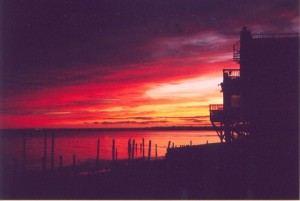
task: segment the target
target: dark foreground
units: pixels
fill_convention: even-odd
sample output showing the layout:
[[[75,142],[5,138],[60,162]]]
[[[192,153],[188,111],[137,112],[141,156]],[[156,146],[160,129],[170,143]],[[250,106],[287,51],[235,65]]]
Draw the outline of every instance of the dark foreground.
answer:
[[[81,175],[73,173],[71,169],[45,173],[29,172],[17,172],[1,169],[1,199],[299,199],[299,166],[298,153],[294,147],[282,142],[262,143],[241,142],[233,144],[211,144],[199,146],[184,147],[175,149],[169,149],[165,159],[148,161],[139,160],[131,161],[117,161],[111,165],[110,170],[97,174],[93,172],[88,175]]]

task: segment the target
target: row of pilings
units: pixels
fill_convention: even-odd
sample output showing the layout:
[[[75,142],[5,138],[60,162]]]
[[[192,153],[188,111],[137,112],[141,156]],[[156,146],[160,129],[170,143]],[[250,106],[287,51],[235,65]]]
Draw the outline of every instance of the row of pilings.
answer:
[[[148,150],[145,150],[145,140],[146,139],[142,138],[142,142],[138,143],[133,139],[128,139],[128,161],[131,161],[135,159],[142,159],[146,161],[150,161],[151,157],[152,142],[150,139],[148,142]],[[52,170],[56,169],[54,159],[55,161],[55,135],[53,134],[50,135],[51,145],[50,143],[51,149],[50,148],[51,153],[50,156],[47,155],[47,145],[49,145],[47,142],[49,137],[47,133],[44,136],[44,148],[42,160],[42,170],[45,171]],[[26,165],[28,161],[27,156],[26,148],[27,142],[26,135],[23,135],[23,148],[22,167],[23,171],[27,169]],[[100,139],[98,139],[97,142],[96,156],[96,160],[95,169],[98,171],[101,167],[100,160]],[[116,146],[115,139],[112,139],[112,152],[111,150],[112,156],[111,161],[113,162],[118,160],[118,149]],[[58,161],[59,165],[59,169],[63,169],[63,156],[59,154],[59,159]],[[71,166],[75,169],[76,163],[76,156],[74,153],[72,156],[72,162]],[[155,159],[159,158],[158,157],[158,151],[157,149],[158,147],[156,143],[154,147],[155,149]],[[169,141],[168,144],[167,149],[172,148],[175,148],[173,144],[171,148],[171,141]],[[47,161],[49,161],[48,156],[50,159],[50,168],[47,168]],[[140,152],[140,157],[137,157],[138,153],[138,147]]]

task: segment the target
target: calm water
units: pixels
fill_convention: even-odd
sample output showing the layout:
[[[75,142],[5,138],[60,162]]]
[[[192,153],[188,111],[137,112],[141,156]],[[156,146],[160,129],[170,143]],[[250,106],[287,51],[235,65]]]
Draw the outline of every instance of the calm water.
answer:
[[[76,155],[76,163],[82,163],[87,161],[96,159],[97,151],[97,143],[100,138],[100,159],[111,160],[112,158],[112,140],[115,139],[115,148],[117,149],[118,159],[124,159],[128,158],[128,139],[135,140],[138,146],[137,152],[134,153],[136,158],[142,157],[142,153],[140,149],[140,145],[143,137],[145,141],[145,157],[147,157],[149,140],[151,140],[151,158],[155,158],[156,153],[155,145],[157,145],[157,153],[158,157],[163,157],[166,153],[168,142],[171,141],[171,147],[174,142],[174,146],[189,145],[192,141],[192,145],[204,144],[208,142],[213,143],[220,141],[215,131],[108,131],[86,130],[71,130],[25,131],[15,130],[8,133],[1,133],[1,157],[7,161],[17,164],[21,164],[23,157],[23,139],[22,134],[26,134],[26,154],[27,168],[34,169],[42,169],[42,159],[44,156],[44,150],[45,134],[47,134],[47,147],[46,152],[47,164],[47,168],[50,168],[51,148],[51,136],[53,133],[55,137],[54,158],[54,163],[55,167],[59,167],[59,157],[63,156],[63,165],[71,165],[73,160],[73,155]]]

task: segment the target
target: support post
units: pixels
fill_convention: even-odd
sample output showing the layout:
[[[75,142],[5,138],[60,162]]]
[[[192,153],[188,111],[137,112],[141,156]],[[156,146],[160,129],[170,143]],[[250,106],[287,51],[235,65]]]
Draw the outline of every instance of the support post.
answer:
[[[130,160],[131,156],[131,139],[129,139],[128,142],[128,160]]]
[[[54,135],[54,133],[52,133],[52,140],[51,155],[51,168],[53,171],[54,167],[54,149],[55,143],[54,138],[55,140]]]
[[[26,167],[26,137],[24,133],[23,135],[23,169],[27,168]]]
[[[144,150],[145,152],[144,147],[145,147],[144,144],[145,146],[144,142],[144,138],[142,138],[142,149],[143,159],[145,159],[145,153]]]
[[[135,140],[133,140],[132,145],[132,159],[134,159],[134,155],[135,145]]]
[[[59,159],[59,164],[60,170],[62,168],[63,164],[63,158],[60,154]]]
[[[115,157],[117,161],[118,159],[118,149],[116,147],[116,156]]]
[[[112,143],[112,159],[114,162],[115,158],[115,141],[113,138]]]
[[[140,143],[140,154],[142,154],[142,143]]]
[[[45,133],[44,138],[44,150],[43,165],[43,170],[45,171],[47,167],[47,133]]]
[[[75,167],[76,163],[76,157],[74,153],[73,156],[73,175],[75,176],[76,175],[76,171]]]
[[[75,169],[76,161],[76,156],[77,155],[73,154],[73,166]]]
[[[171,148],[170,147],[171,141],[169,141],[168,144],[168,148],[167,149]]]
[[[157,144],[155,144],[155,156],[157,160]]]
[[[148,154],[148,160],[150,160],[151,156],[151,140],[149,140]]]
[[[96,164],[97,174],[99,170],[99,158],[100,144],[100,139],[98,139],[97,144],[97,153],[96,160]]]

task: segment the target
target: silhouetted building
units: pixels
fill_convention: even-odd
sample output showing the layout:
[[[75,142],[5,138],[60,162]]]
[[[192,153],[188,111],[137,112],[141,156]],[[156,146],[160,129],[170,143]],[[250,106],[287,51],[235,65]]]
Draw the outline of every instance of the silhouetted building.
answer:
[[[299,129],[299,33],[270,34],[252,34],[247,28],[243,28],[240,37],[240,41],[233,46],[233,59],[240,64],[240,69],[223,69],[223,83],[221,83],[223,94],[223,105],[210,105],[210,118],[213,125],[216,129],[222,142],[224,138],[227,143],[249,135],[260,139],[277,140],[286,140],[298,142]]]

